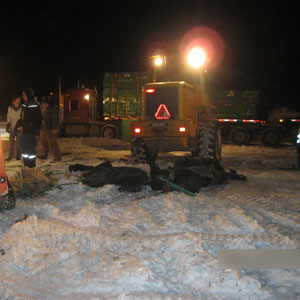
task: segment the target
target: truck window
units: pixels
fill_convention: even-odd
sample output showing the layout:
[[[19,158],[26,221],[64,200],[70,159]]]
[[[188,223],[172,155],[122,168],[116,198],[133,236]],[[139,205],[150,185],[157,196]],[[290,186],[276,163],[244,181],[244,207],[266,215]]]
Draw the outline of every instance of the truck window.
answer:
[[[77,111],[79,108],[79,101],[77,100],[71,100],[71,111]]]

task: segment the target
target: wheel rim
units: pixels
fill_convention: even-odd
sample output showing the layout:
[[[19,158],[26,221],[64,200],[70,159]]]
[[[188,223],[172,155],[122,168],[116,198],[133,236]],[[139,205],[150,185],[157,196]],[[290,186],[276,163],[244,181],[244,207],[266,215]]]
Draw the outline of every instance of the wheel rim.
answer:
[[[249,136],[248,132],[244,129],[238,129],[232,132],[232,136],[231,138],[232,142],[239,145],[243,145],[248,143],[250,137]]]
[[[115,129],[111,127],[106,127],[108,128],[104,128],[102,134],[103,138],[115,138],[116,134],[116,133]]]
[[[264,136],[264,143],[267,145],[274,146],[272,145],[277,145],[279,142],[279,138],[276,132],[267,132]]]

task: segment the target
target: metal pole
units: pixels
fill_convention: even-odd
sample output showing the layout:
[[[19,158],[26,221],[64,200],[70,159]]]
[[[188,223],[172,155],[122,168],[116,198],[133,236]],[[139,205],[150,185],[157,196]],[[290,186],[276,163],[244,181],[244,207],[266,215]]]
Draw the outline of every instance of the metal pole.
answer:
[[[165,77],[166,81],[169,81],[168,75],[167,68],[166,56],[164,56],[164,65],[165,69],[164,67],[165,71]]]
[[[128,89],[126,89],[126,95],[125,110],[125,117],[127,117],[128,113],[128,99],[129,101],[128,96]]]
[[[114,95],[114,81],[112,81],[112,90],[110,102],[110,117],[112,117],[112,103]]]
[[[63,122],[64,107],[64,103],[62,95],[61,86],[61,79],[59,76],[59,103],[58,107],[59,111],[59,124],[60,126]]]
[[[154,66],[154,71],[153,82],[156,82],[157,76],[157,68],[158,67]]]
[[[141,102],[143,102],[139,99],[141,98],[140,95],[140,73],[138,73],[137,76],[136,94],[137,100],[138,106],[137,104],[138,109],[136,109],[135,113],[135,117],[139,116],[138,115],[138,112],[141,105],[142,105]]]

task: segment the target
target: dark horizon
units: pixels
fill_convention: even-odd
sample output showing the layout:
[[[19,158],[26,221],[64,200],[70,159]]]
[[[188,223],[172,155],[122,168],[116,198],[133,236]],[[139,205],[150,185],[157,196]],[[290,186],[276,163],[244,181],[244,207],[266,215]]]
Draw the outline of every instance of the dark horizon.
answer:
[[[125,0],[125,1],[95,5],[84,4],[78,5],[43,3],[32,5],[28,2],[15,4],[10,2],[1,4],[0,49],[0,95],[2,104],[14,93],[25,87],[32,87],[39,96],[46,95],[51,91],[58,90],[58,78],[61,77],[63,89],[75,87],[78,79],[90,88],[101,85],[101,79],[104,72],[140,71],[149,70],[148,52],[158,46],[170,53],[178,51],[179,44],[186,32],[200,26],[211,28],[223,38],[225,49],[224,59],[213,72],[212,85],[221,88],[244,89],[259,89],[263,111],[275,106],[285,106],[300,111],[300,105],[297,97],[299,89],[292,71],[296,68],[298,59],[297,6],[282,4],[279,0],[269,3],[249,3],[213,1],[204,4],[199,1],[156,1],[144,2]]]

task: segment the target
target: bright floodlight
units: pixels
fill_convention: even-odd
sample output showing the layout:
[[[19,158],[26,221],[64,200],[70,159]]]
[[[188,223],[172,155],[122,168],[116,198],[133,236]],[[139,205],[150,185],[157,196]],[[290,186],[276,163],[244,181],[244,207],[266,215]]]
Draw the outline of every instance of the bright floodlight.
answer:
[[[161,66],[163,62],[163,61],[161,57],[156,57],[154,61],[155,65],[157,66]]]
[[[198,48],[194,48],[189,52],[188,57],[188,62],[191,66],[195,68],[199,68],[203,66],[206,60],[206,54],[202,49]]]

